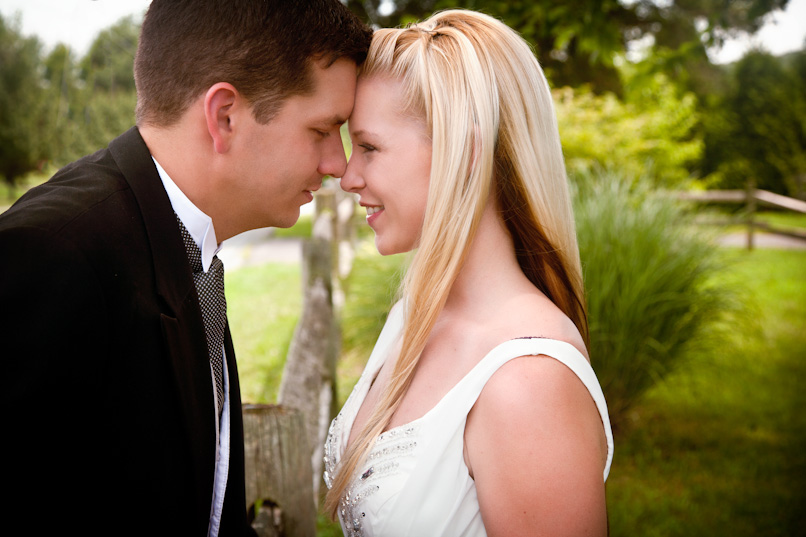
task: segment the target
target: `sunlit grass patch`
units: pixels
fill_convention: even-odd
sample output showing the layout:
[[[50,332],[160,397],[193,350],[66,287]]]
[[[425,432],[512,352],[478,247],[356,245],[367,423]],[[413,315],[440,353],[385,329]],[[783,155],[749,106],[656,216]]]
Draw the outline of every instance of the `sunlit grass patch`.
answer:
[[[252,403],[275,403],[288,350],[302,306],[302,294],[299,265],[275,263],[260,266],[244,267],[226,273],[226,289],[228,305],[228,317],[238,362],[242,401]]]

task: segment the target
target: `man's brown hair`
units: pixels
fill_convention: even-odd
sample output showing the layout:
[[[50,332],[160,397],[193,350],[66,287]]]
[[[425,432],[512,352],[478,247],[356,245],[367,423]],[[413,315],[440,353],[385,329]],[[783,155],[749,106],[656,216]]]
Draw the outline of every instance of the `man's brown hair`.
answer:
[[[340,58],[347,58],[359,65],[363,64],[371,39],[372,31],[338,0],[153,0],[143,22],[134,68],[137,91],[136,123],[169,126],[177,121],[191,103],[217,82],[229,82],[253,105],[254,118],[261,123],[268,123],[287,97],[312,91],[311,67],[313,62],[320,61],[328,66]]]

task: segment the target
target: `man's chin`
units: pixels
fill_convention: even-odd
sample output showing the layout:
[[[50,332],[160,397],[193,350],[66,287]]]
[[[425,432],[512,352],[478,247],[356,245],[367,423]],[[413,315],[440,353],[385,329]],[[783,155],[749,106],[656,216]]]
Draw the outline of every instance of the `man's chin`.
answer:
[[[300,212],[299,207],[295,214],[289,213],[288,215],[284,215],[284,217],[275,223],[272,227],[283,228],[289,228],[294,226],[298,221],[300,216]]]

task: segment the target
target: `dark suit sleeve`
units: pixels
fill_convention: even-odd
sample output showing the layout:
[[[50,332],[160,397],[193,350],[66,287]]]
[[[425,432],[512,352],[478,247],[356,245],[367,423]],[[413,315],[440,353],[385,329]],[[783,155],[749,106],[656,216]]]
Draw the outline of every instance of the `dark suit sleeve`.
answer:
[[[11,500],[3,506],[12,519],[22,520],[26,515],[35,516],[44,510],[56,516],[68,513],[59,513],[59,494],[75,494],[75,484],[81,483],[81,472],[90,462],[97,464],[104,455],[100,447],[89,441],[91,424],[97,424],[102,403],[98,398],[99,363],[107,344],[108,333],[105,327],[105,303],[94,273],[81,252],[52,234],[33,227],[18,227],[0,231],[0,250],[4,259],[0,265],[0,318],[4,378],[8,379],[0,391],[7,425],[4,429],[3,451],[8,473],[4,480],[9,486]]]

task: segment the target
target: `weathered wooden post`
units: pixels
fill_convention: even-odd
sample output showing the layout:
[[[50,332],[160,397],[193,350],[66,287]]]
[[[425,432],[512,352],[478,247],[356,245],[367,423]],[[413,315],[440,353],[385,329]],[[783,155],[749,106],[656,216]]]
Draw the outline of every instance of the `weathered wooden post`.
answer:
[[[340,312],[345,300],[344,286],[343,284],[350,274],[355,254],[356,232],[354,221],[356,201],[353,196],[339,189],[336,194],[334,233],[338,254],[334,268],[334,275],[338,284],[337,291],[334,295],[334,306]]]
[[[746,202],[747,238],[747,250],[753,250],[754,246],[754,219],[757,206],[755,182],[754,178],[748,178],[746,185]]]
[[[243,411],[247,506],[256,510],[253,526],[261,537],[314,537],[316,530],[316,517],[317,507],[313,497],[311,464],[305,448],[309,443],[305,421],[300,411],[275,405],[243,405]]]
[[[253,526],[261,537],[313,536],[323,469],[323,448],[330,422],[336,411],[336,366],[341,340],[339,317],[340,306],[343,302],[342,281],[348,276],[352,266],[355,232],[353,224],[355,200],[341,191],[332,180],[316,194],[316,214],[311,238],[303,243],[302,283],[303,287],[303,309],[289,349],[278,397],[279,405],[245,405],[243,409],[247,481],[247,506],[257,505]]]
[[[333,287],[332,266],[333,246],[330,234],[332,212],[328,211],[318,215],[314,225],[313,237],[303,243],[303,258],[302,277],[304,298],[302,312],[290,346],[279,392],[278,401],[281,405],[300,410],[305,420],[308,437],[307,450],[312,470],[312,498],[318,498],[323,471],[323,447],[331,420],[336,410],[336,363],[340,348],[340,330],[333,304]]]
[[[332,274],[331,281],[334,307],[337,315],[341,311],[345,298],[343,284],[351,271],[356,237],[354,222],[355,207],[356,203],[353,196],[344,192],[333,179],[327,181],[323,187],[316,193],[316,219],[313,233],[315,237],[328,240],[331,247],[331,260]]]

